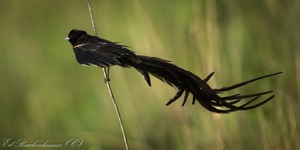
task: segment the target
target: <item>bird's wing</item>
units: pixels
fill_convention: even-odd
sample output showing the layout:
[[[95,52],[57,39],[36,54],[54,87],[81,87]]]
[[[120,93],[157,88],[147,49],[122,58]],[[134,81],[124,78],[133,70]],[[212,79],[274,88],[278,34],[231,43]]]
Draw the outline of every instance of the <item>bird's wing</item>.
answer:
[[[77,61],[81,64],[88,65],[94,65],[102,67],[105,67],[113,65],[122,65],[119,61],[118,59],[121,58],[125,57],[136,56],[132,51],[128,50],[125,46],[119,45],[115,43],[109,42],[104,42],[99,40],[96,42],[92,41],[81,43],[79,43],[73,46]]]

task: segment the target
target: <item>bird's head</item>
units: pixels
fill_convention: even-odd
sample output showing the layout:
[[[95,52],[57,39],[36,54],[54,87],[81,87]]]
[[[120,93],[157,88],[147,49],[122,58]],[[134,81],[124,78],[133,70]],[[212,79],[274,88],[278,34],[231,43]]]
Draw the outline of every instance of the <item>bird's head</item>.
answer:
[[[88,34],[86,32],[82,30],[72,29],[69,33],[67,37],[64,39],[67,40],[73,45],[75,44],[79,37],[85,34]]]

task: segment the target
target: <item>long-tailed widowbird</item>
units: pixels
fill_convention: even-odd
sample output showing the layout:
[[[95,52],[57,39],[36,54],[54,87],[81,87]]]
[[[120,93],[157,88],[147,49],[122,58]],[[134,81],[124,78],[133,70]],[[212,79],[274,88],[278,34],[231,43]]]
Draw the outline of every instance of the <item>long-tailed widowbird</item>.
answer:
[[[281,72],[271,74],[263,76],[226,87],[220,88],[211,88],[207,83],[214,73],[209,74],[205,79],[202,79],[196,75],[173,64],[166,60],[156,57],[137,55],[127,47],[98,37],[89,35],[85,31],[72,29],[66,39],[71,43],[78,63],[85,65],[95,65],[101,67],[109,67],[115,65],[123,67],[130,67],[134,68],[142,74],[150,87],[151,85],[150,74],[164,82],[170,85],[178,88],[178,92],[169,101],[166,105],[170,105],[184,94],[185,92],[182,106],[184,106],[190,93],[193,95],[192,102],[193,105],[197,100],[203,107],[212,112],[221,113],[226,113],[235,111],[252,109],[260,106],[272,99],[274,96],[272,94],[261,100],[259,99],[263,96],[271,93],[274,91],[267,91],[244,95],[242,94],[236,94],[228,96],[219,96],[224,92],[232,90],[261,79],[280,74]],[[237,105],[239,101],[245,101],[243,104]]]

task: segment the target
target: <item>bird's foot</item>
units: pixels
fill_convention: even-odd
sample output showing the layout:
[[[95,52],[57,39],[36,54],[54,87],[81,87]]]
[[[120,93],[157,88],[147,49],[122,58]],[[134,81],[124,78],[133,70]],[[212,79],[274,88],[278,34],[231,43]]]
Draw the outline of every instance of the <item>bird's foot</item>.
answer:
[[[111,81],[108,76],[107,79],[105,76],[104,81],[106,83],[110,81]]]

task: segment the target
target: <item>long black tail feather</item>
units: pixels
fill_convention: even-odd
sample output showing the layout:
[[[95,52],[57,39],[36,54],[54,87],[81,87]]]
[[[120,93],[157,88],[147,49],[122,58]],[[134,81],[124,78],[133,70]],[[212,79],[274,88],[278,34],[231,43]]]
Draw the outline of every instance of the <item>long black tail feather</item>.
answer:
[[[143,75],[149,86],[151,86],[151,80],[149,74],[154,76],[164,82],[168,83],[169,85],[177,87],[178,91],[173,98],[168,101],[166,105],[170,105],[178,99],[185,93],[182,105],[183,107],[186,103],[190,93],[193,95],[193,99],[192,104],[194,104],[197,100],[202,106],[210,111],[218,113],[226,113],[241,110],[246,110],[255,108],[260,106],[271,100],[275,96],[272,95],[265,99],[261,100],[259,99],[263,96],[271,93],[274,91],[269,91],[261,92],[245,95],[240,94],[236,94],[222,97],[218,94],[228,91],[244,86],[247,84],[266,78],[280,74],[281,72],[271,74],[263,76],[249,80],[230,86],[217,89],[212,89],[206,82],[213,76],[214,72],[210,73],[204,80],[200,78],[194,74],[175,65],[170,63],[169,61],[154,57],[143,56],[139,56],[141,59],[141,63],[137,64],[127,64],[135,68]],[[247,101],[240,105],[236,104],[242,101]]]

